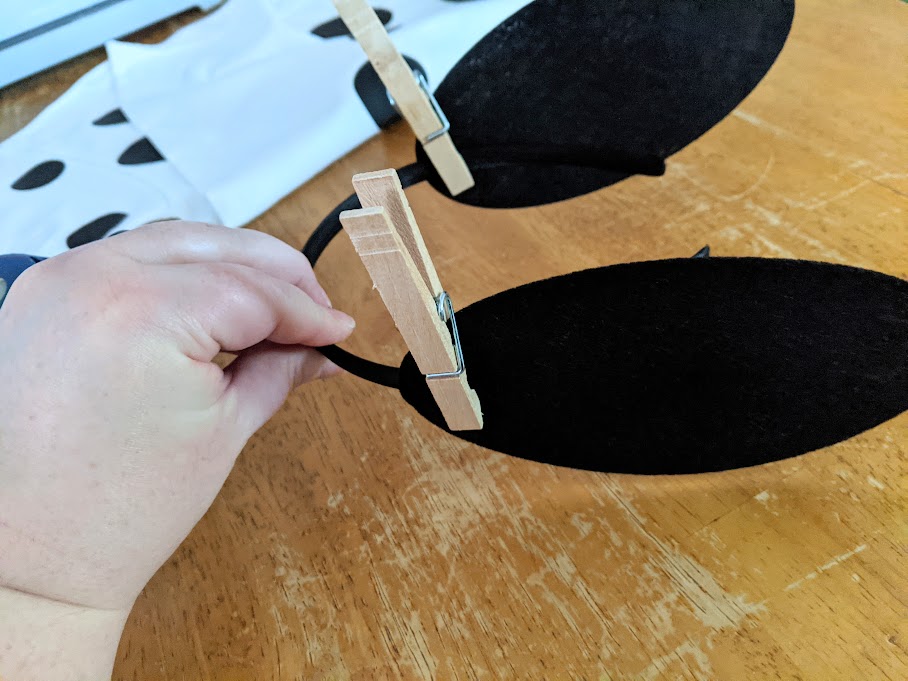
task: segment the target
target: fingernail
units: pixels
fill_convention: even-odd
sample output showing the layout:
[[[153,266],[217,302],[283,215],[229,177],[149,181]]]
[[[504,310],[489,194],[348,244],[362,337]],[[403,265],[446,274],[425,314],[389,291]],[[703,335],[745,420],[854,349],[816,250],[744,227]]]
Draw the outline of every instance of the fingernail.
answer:
[[[339,322],[343,324],[347,327],[348,331],[351,332],[355,329],[356,323],[354,319],[349,315],[339,310],[334,310],[332,307],[331,313],[335,318]]]

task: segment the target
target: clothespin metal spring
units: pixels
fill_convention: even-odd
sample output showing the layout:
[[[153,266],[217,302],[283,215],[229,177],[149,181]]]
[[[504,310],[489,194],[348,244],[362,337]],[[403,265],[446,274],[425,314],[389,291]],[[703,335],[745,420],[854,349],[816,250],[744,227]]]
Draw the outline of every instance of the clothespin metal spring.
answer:
[[[443,322],[450,322],[451,333],[457,362],[457,366],[456,370],[449,372],[433,373],[425,375],[426,379],[435,379],[457,377],[465,372],[465,364],[452,301],[449,295],[446,291],[442,291],[436,298],[436,303],[439,316]]]
[[[422,73],[414,69],[413,74],[420,88],[425,94],[435,113],[441,123],[441,127],[420,140],[423,145],[427,144],[436,139],[449,132],[450,128],[450,123],[441,108],[430,89],[427,81]],[[389,90],[387,96],[390,104],[399,114],[403,115]]]

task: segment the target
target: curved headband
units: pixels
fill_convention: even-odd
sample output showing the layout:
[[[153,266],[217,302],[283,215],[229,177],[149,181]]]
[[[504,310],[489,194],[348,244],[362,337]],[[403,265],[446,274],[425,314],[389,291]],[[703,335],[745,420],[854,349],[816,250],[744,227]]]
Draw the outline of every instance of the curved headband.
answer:
[[[568,165],[620,172],[629,175],[636,174],[661,177],[665,171],[665,161],[657,156],[635,156],[619,151],[596,154],[582,148],[557,147],[539,151],[505,147],[497,147],[473,151],[467,158],[470,170],[492,171],[501,164],[521,162],[550,167]],[[325,356],[340,367],[353,374],[368,381],[393,388],[400,388],[399,368],[381,364],[358,356],[333,345],[319,349]],[[341,230],[340,213],[362,207],[355,192],[338,205],[319,225],[307,241],[302,250],[313,267],[327,246]],[[407,188],[438,176],[429,162],[417,161],[397,170],[402,187]]]

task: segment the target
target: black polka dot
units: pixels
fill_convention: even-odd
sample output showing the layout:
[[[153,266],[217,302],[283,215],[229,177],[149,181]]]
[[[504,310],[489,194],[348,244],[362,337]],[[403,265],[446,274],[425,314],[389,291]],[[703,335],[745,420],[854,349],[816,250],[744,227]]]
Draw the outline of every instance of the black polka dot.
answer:
[[[165,159],[148,138],[142,138],[131,145],[122,153],[118,159],[118,163],[124,165],[134,165],[155,162]]]
[[[114,125],[126,122],[128,120],[121,109],[118,108],[113,110],[93,121],[93,125],[100,126]]]
[[[28,190],[38,188],[48,184],[58,177],[64,171],[65,165],[62,161],[56,160],[41,163],[35,166],[26,172],[11,185],[12,189],[17,190]]]
[[[327,39],[343,36],[348,36],[352,37],[347,27],[340,17],[324,23],[310,30],[312,34],[322,38]],[[374,9],[377,15],[383,25],[387,25],[391,21],[392,15],[390,11],[383,9]]]
[[[128,216],[124,213],[110,213],[97,218],[79,228],[70,235],[67,239],[67,244],[69,248],[74,248],[101,239],[110,230],[122,222]]]

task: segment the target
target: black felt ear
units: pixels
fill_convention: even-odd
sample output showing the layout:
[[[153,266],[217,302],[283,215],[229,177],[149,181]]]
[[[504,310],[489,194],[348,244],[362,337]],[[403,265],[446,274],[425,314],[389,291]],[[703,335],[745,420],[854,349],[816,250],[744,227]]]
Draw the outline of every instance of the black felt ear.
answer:
[[[480,396],[486,425],[482,431],[454,433],[461,438],[507,454],[557,465],[602,471],[649,474],[706,472],[749,466],[794,456],[847,439],[908,409],[908,282],[879,273],[817,262],[747,258],[691,258],[614,266],[584,271],[519,287],[476,303],[457,313],[469,380]],[[406,357],[399,372],[402,396],[427,418],[440,426],[444,422],[411,356]]]
[[[706,2],[702,0],[536,0],[500,24],[465,55],[439,86],[435,95],[451,124],[452,135],[476,178],[476,187],[456,197],[459,202],[490,207],[515,207],[546,203],[586,193],[641,172],[640,165],[654,158],[664,160],[709,130],[743,100],[770,68],[783,46],[792,22],[794,0],[739,0],[735,2]],[[438,176],[429,179],[438,190],[447,193]],[[417,145],[418,159],[426,161],[421,145]]]

